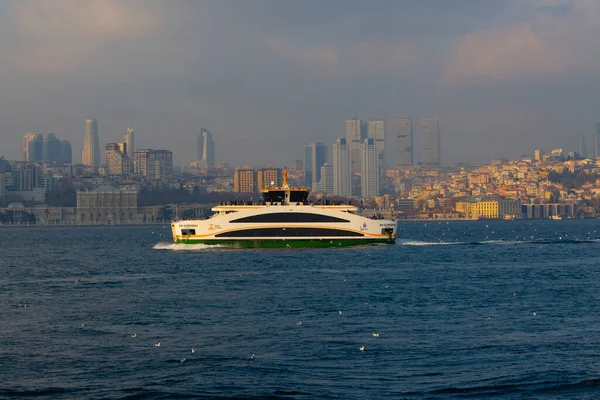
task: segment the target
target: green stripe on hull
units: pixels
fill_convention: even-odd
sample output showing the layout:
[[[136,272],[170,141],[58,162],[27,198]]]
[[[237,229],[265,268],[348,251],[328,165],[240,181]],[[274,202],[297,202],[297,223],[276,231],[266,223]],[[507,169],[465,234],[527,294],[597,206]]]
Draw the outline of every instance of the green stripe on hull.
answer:
[[[339,247],[372,244],[393,244],[396,239],[381,238],[377,239],[330,239],[314,240],[302,239],[292,240],[288,239],[284,240],[218,240],[196,239],[179,239],[176,243],[183,244],[194,244],[221,245],[229,247],[250,248],[306,248],[329,247]]]

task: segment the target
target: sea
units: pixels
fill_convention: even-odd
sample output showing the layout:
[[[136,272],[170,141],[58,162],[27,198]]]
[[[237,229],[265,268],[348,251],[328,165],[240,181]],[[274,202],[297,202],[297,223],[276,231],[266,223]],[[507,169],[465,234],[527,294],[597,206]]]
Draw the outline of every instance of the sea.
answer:
[[[318,249],[239,249],[171,244],[170,226],[38,227],[0,228],[0,398],[73,399],[450,399],[459,398],[600,399],[600,220],[551,220],[545,221],[452,221],[400,222],[397,244]]]

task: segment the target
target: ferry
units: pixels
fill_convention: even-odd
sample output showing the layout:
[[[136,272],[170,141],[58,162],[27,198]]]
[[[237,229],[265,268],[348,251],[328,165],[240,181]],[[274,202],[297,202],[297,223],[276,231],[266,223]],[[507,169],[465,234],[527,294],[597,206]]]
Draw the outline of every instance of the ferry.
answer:
[[[220,204],[212,208],[214,214],[206,219],[175,220],[171,225],[174,242],[180,244],[200,244],[250,248],[259,247],[269,248],[304,247],[333,247],[383,243],[390,244],[396,243],[397,224],[395,220],[390,220],[364,217],[357,214],[358,207],[340,202],[327,202],[323,204],[315,204],[308,201],[309,189],[302,187],[289,187],[287,181],[287,169],[283,170],[283,186],[261,190],[263,200],[260,204],[233,202],[236,204]]]

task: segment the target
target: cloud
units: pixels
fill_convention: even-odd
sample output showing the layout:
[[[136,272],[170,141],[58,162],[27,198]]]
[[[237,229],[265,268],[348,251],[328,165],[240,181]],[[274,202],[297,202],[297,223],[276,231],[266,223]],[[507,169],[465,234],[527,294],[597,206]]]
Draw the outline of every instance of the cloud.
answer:
[[[143,7],[140,1],[99,0],[95,1],[63,0],[47,1],[36,0],[32,1],[20,1],[12,3],[12,40],[19,45],[6,46],[9,50],[7,55],[13,67],[25,73],[46,75],[67,74],[94,63],[102,56],[106,46],[120,41],[151,37],[156,35],[161,31],[162,25],[157,13],[152,12],[152,7]]]
[[[454,43],[444,66],[443,77],[446,84],[487,82],[537,80],[583,73],[593,73],[593,61],[599,55],[595,39],[600,33],[600,26],[597,22],[600,14],[600,3],[587,0],[574,0],[570,2],[551,0],[539,0],[529,19],[517,24],[502,26],[493,26],[479,31],[468,33]],[[568,8],[569,12],[563,12]]]

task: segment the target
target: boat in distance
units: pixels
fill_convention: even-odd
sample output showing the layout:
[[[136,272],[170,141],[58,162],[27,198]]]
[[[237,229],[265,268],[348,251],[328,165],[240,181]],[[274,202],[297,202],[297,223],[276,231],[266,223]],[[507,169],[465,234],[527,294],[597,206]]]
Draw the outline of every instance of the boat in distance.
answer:
[[[308,202],[309,188],[290,188],[287,183],[287,170],[283,172],[283,186],[269,188],[262,190],[263,201],[259,204],[234,202],[236,204],[220,204],[212,208],[214,214],[206,219],[177,220],[171,223],[174,243],[190,244],[223,245],[229,247],[263,247],[267,248],[304,247],[333,247],[383,243],[394,244],[396,239],[397,223],[393,220],[369,218],[356,214],[357,207],[349,204],[325,202],[325,204],[312,204]]]

